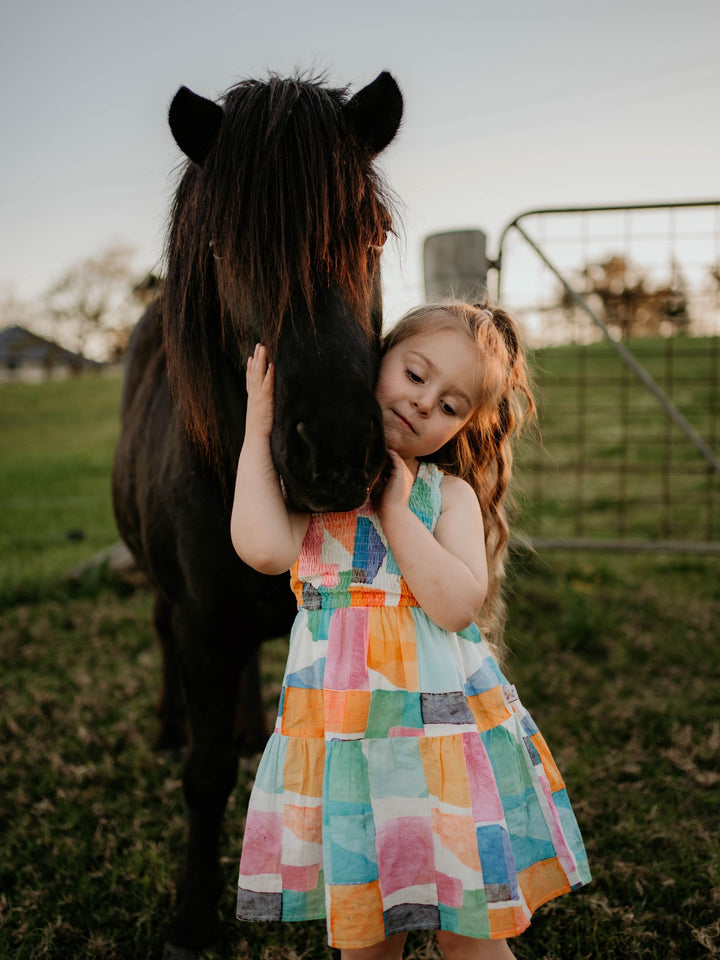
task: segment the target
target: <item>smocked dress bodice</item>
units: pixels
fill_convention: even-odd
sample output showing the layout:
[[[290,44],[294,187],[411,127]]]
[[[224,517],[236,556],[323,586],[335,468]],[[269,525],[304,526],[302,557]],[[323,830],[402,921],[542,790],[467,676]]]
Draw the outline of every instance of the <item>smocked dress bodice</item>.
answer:
[[[356,511],[313,515],[298,558],[291,570],[291,585],[300,607],[310,610],[354,606],[418,606],[403,578],[372,505],[369,501]],[[421,463],[410,494],[409,507],[432,532],[441,511],[441,473],[433,464]]]

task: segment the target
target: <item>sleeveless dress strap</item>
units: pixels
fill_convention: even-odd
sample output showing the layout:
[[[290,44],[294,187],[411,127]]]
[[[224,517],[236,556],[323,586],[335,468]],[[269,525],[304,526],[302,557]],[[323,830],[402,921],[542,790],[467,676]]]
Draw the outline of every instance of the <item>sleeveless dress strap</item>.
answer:
[[[429,529],[433,531],[440,515],[442,503],[441,488],[443,473],[435,464],[428,462],[420,462],[418,471],[409,500],[410,509],[418,516]]]

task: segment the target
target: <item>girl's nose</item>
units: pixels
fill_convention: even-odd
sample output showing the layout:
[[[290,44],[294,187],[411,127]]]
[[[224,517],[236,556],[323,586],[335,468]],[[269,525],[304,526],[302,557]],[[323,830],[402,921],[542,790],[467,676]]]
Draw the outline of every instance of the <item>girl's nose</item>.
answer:
[[[413,405],[416,409],[419,415],[425,417],[427,416],[430,410],[430,404],[424,394],[421,394],[414,397],[412,401]]]

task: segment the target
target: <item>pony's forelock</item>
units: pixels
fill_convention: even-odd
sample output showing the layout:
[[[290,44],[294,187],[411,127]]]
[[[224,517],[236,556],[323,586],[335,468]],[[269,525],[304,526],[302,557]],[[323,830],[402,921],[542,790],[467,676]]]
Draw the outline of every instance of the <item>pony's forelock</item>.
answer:
[[[262,339],[272,352],[283,322],[292,321],[294,308],[312,317],[312,306],[318,285],[338,284],[368,336],[372,339],[373,247],[381,246],[391,226],[392,200],[372,165],[370,151],[357,139],[343,112],[348,89],[325,87],[323,77],[298,74],[288,79],[272,74],[265,80],[244,80],[229,89],[223,100],[224,118],[217,140],[202,167],[188,162],[176,194],[166,249],[168,277],[163,297],[164,331],[170,379],[176,398],[183,407],[188,429],[211,459],[217,460],[221,443],[219,407],[211,381],[219,363],[235,364],[238,371],[256,339]]]

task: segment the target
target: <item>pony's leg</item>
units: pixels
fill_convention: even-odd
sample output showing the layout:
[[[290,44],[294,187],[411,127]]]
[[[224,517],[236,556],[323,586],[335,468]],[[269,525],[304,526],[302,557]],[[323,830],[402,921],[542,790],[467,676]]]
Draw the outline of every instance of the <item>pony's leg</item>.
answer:
[[[183,785],[188,814],[188,841],[186,858],[177,887],[176,913],[167,934],[169,945],[198,951],[215,943],[220,935],[217,905],[223,886],[218,854],[220,832],[227,801],[237,779],[238,756],[234,743],[234,721],[243,655],[242,638],[238,636],[236,622],[231,630],[217,618],[210,622],[196,618],[186,609],[176,609],[174,619],[182,664],[183,684],[190,725],[191,741],[183,771]]]
[[[242,670],[240,680],[240,691],[237,706],[235,725],[235,743],[240,755],[246,756],[263,750],[268,738],[262,695],[259,649],[256,649],[248,659]]]
[[[153,611],[153,623],[160,642],[162,661],[162,685],[157,711],[160,723],[160,731],[155,746],[157,750],[177,750],[187,743],[187,725],[185,705],[181,685],[181,679],[172,620],[172,609],[168,599],[158,590],[155,596]]]

